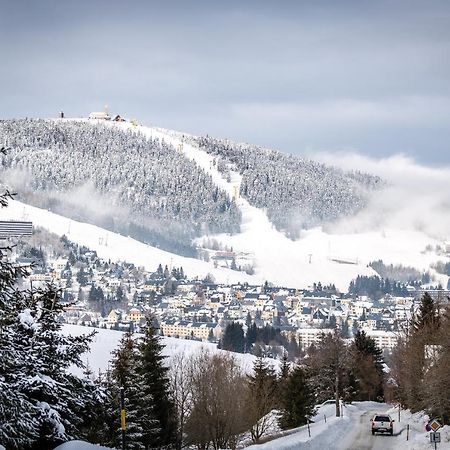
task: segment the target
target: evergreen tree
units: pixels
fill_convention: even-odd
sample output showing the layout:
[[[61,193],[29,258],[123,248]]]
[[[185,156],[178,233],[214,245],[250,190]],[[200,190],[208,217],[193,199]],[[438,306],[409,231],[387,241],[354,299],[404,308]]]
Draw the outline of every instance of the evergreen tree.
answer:
[[[419,307],[419,311],[417,316],[413,323],[415,331],[427,330],[431,330],[439,328],[440,320],[438,308],[436,304],[430,295],[426,291],[421,299],[421,303]]]
[[[248,418],[251,426],[250,430],[253,442],[258,442],[267,429],[270,424],[270,418],[266,416],[275,406],[276,402],[277,388],[277,379],[274,369],[261,358],[259,358],[254,362],[252,375],[247,376],[247,385],[248,389],[246,406],[247,404]]]
[[[243,328],[241,324],[235,322],[231,322],[226,326],[224,333],[220,342],[220,348],[225,350],[237,352],[244,353],[245,344],[244,333]]]
[[[157,429],[150,430],[144,434],[144,443],[147,448],[169,447],[175,444],[177,426],[175,420],[174,404],[170,396],[169,385],[168,368],[163,363],[165,358],[162,354],[163,347],[156,333],[156,329],[150,319],[147,319],[144,335],[139,344],[139,353],[140,363],[138,371],[142,378],[141,393],[142,398],[152,398],[152,401],[147,404],[148,408],[147,414],[156,419]]]
[[[118,286],[116,290],[115,297],[116,295],[116,301],[120,303],[122,303],[125,299],[126,298],[122,288],[121,286]]]
[[[68,369],[71,364],[83,368],[81,355],[89,349],[89,344],[93,335],[76,337],[62,335],[57,317],[62,311],[60,291],[51,285],[31,292],[16,289],[17,278],[27,275],[22,268],[13,267],[4,257],[0,261],[0,383],[1,387],[0,418],[0,442],[11,449],[49,449],[62,442],[83,436],[83,429],[88,416],[86,412],[97,398],[96,388],[90,381],[71,374]]]
[[[314,398],[313,391],[309,385],[305,369],[300,366],[296,366],[290,375],[286,386],[286,390],[283,397],[282,414],[280,418],[280,427],[284,429],[289,428],[297,427],[306,423],[308,419],[312,416],[314,409]]]
[[[208,334],[208,338],[207,338],[209,342],[214,342],[215,338],[213,333],[213,329],[211,327]]]
[[[165,279],[168,279],[170,276],[170,272],[167,265],[166,264],[163,275]]]
[[[139,360],[139,356],[137,346],[130,332],[126,332],[122,338],[119,348],[113,352],[112,374],[117,384],[112,386],[112,395],[110,399],[116,410],[117,424],[116,431],[112,437],[112,441],[116,445],[120,442],[121,436],[119,428],[120,423],[119,418],[120,404],[119,399],[120,393],[120,389],[124,389],[125,406],[127,427],[126,428],[126,447],[135,450],[147,449],[144,436],[153,430],[155,422],[147,411],[144,412],[147,408],[145,401],[152,403],[152,398],[148,399],[147,395],[143,395],[142,388],[142,377],[138,374]]]
[[[85,287],[87,285],[88,281],[86,274],[83,267],[81,267],[78,272],[76,278],[81,287]]]
[[[356,382],[357,389],[356,398],[359,400],[375,400],[383,397],[383,362],[382,350],[378,347],[373,339],[367,336],[364,331],[357,331],[350,349],[351,355],[352,373]]]

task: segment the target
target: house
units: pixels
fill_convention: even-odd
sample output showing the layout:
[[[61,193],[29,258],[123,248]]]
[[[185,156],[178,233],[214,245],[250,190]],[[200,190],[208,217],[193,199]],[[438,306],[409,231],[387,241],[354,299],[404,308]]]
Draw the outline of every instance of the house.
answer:
[[[127,316],[127,320],[134,322],[138,322],[139,323],[145,316],[143,312],[137,308],[132,308],[128,311]]]
[[[301,306],[297,311],[296,315],[298,319],[298,322],[303,323],[307,323],[311,322],[312,318],[312,308],[309,306]]]
[[[300,347],[304,350],[308,348],[311,344],[320,342],[324,334],[329,334],[333,332],[333,329],[308,328],[298,328],[296,333],[300,344]]]
[[[107,319],[106,321],[109,326],[113,326],[117,324],[120,321],[121,317],[122,316],[120,311],[115,309],[114,309],[112,310],[111,310],[107,317]]]
[[[35,269],[31,275],[29,276],[29,280],[33,282],[35,281],[44,282],[52,282],[53,280],[53,274],[48,273],[47,271],[39,269]]]
[[[211,331],[215,338],[219,338],[219,334],[216,323],[206,323],[183,321],[170,320],[161,323],[161,330],[164,336],[183,338],[194,338],[203,340],[207,340]]]
[[[389,331],[375,330],[367,330],[366,335],[374,340],[378,347],[382,349],[386,349],[391,350],[395,347],[397,343],[398,335],[393,332]]]
[[[113,121],[118,122],[125,122],[126,120],[122,117],[120,115],[116,115],[113,120]]]
[[[106,111],[104,112],[91,112],[89,115],[89,119],[100,120],[111,120],[111,118],[107,112]]]

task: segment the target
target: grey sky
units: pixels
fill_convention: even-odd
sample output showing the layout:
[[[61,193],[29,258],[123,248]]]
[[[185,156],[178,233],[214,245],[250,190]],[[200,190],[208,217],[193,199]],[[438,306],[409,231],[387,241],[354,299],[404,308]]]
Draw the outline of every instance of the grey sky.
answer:
[[[61,109],[69,116],[83,116],[108,104],[111,110],[142,122],[199,134],[205,133],[263,145],[294,153],[309,153],[349,149],[378,157],[402,152],[430,164],[450,164],[450,1],[363,1],[243,1],[98,1],[0,0],[0,51],[2,66],[0,77],[0,117],[52,117]]]

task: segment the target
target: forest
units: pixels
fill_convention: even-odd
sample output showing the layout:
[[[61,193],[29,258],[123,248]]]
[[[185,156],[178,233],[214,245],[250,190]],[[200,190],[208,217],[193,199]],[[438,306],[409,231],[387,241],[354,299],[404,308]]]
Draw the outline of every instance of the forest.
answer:
[[[190,142],[217,158],[217,168],[226,178],[229,170],[234,170],[243,175],[239,193],[254,206],[266,209],[268,217],[277,228],[293,238],[297,238],[301,229],[306,228],[355,214],[367,205],[369,193],[385,185],[379,177],[356,171],[348,172],[307,159],[252,145],[235,143],[228,141],[206,137],[190,138]]]
[[[75,219],[89,222],[168,250],[195,257],[195,250],[191,244],[192,238],[208,233],[239,232],[241,219],[240,211],[226,193],[216,187],[209,176],[194,163],[165,142],[154,139],[147,140],[144,136],[131,132],[125,132],[103,125],[72,121],[24,120],[0,120],[0,142],[8,148],[2,159],[2,182],[20,193],[18,199]]]

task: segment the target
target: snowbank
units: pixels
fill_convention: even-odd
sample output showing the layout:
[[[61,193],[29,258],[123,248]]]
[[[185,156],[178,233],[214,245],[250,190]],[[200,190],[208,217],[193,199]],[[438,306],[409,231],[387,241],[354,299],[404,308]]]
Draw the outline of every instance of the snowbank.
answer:
[[[111,450],[111,448],[96,445],[81,441],[77,440],[73,440],[75,441],[70,441],[62,444],[55,448],[54,450]],[[0,449],[1,450],[1,446]]]

